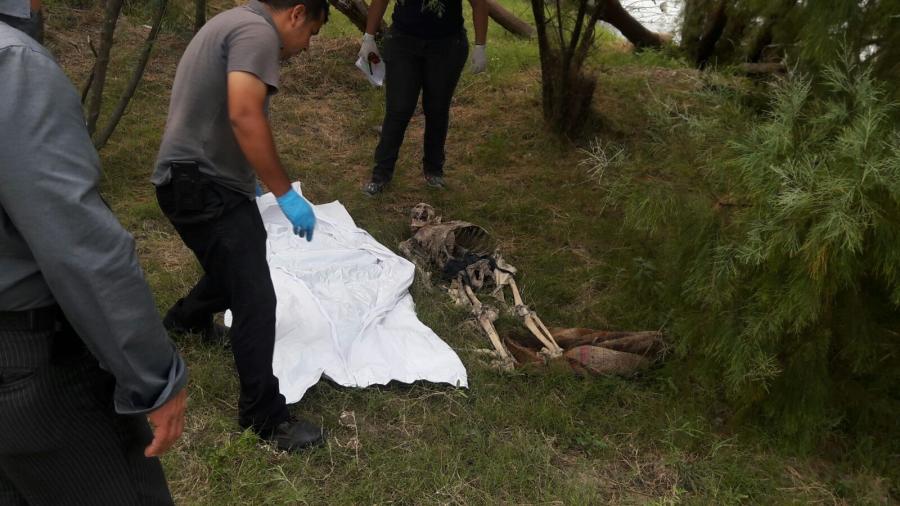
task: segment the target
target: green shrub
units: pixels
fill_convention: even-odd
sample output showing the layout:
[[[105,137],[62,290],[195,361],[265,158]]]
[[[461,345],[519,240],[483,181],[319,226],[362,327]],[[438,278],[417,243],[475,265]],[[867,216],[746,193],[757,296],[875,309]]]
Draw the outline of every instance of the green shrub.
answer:
[[[892,427],[897,414],[900,283],[900,132],[891,119],[892,106],[868,70],[846,62],[826,69],[819,84],[796,75],[773,87],[771,108],[743,133],[725,118],[715,121],[689,121],[693,127],[716,129],[709,136],[717,140],[729,127],[740,139],[729,143],[725,159],[712,159],[699,172],[704,176],[688,189],[665,178],[640,178],[608,183],[625,216],[625,223],[660,245],[655,262],[666,287],[658,291],[656,305],[670,308],[671,328],[679,354],[698,377],[717,382],[740,415],[760,415],[802,444],[831,427]],[[693,131],[690,136],[702,140],[703,132]],[[814,84],[822,86],[813,94]]]

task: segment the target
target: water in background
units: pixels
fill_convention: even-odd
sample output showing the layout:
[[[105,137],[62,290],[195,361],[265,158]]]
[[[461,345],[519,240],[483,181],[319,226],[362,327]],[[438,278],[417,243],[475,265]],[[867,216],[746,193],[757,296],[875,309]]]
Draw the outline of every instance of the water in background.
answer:
[[[677,38],[680,25],[680,18],[684,0],[621,0],[622,5],[639,21],[648,29],[655,32],[672,33]],[[609,25],[604,23],[607,28],[616,33],[619,32]]]

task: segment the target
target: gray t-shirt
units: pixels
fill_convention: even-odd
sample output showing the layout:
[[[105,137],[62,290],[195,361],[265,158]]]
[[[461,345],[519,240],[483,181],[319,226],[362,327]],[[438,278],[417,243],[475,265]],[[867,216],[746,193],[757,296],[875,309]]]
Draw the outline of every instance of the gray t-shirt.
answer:
[[[233,132],[228,113],[227,98],[227,76],[230,71],[242,71],[252,73],[268,85],[270,95],[276,93],[279,83],[279,56],[281,43],[273,21],[265,6],[257,0],[252,0],[246,5],[231,9],[214,17],[197,33],[188,46],[177,67],[165,131],[151,182],[158,186],[168,183],[171,177],[169,164],[173,161],[194,161],[198,163],[200,171],[224,186],[252,197],[255,193],[256,183],[255,173],[241,150]]]

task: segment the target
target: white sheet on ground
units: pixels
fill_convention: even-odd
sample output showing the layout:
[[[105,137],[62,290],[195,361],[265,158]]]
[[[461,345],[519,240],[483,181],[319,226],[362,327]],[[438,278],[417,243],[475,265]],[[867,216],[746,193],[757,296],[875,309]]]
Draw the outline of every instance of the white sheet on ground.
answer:
[[[387,383],[393,380],[409,383],[420,380],[467,387],[466,370],[456,353],[416,316],[413,300],[408,291],[415,273],[414,265],[382,245],[356,225],[346,209],[338,202],[315,206],[317,224],[312,243],[296,236],[270,192],[256,200],[268,234],[268,261],[277,298],[276,335],[273,368],[288,403],[295,403],[324,375],[340,385],[358,387]],[[226,324],[231,325],[231,313],[226,315]]]

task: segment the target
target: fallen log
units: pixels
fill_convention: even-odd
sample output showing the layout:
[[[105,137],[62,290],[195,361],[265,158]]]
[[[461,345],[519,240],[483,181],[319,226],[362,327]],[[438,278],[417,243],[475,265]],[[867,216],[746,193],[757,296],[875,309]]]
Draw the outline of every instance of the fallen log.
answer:
[[[530,38],[534,36],[535,31],[533,27],[504,8],[495,0],[487,0],[489,16],[498,24],[511,33],[524,38]],[[365,32],[366,28],[368,12],[368,6],[364,0],[329,0],[330,4],[337,10],[346,16],[361,32]],[[376,37],[388,29],[388,25],[383,19]]]
[[[364,0],[329,0],[329,3],[337,10],[346,16],[361,32],[365,33],[366,29],[368,12],[368,6]],[[382,19],[378,32],[374,35],[378,36],[382,33],[387,30],[388,26]]]
[[[617,29],[634,45],[636,49],[661,47],[665,43],[670,40],[670,36],[651,31],[645,27],[626,10],[622,5],[619,0],[604,0],[605,7],[599,19],[608,23]]]
[[[525,38],[532,38],[535,34],[535,29],[529,24],[519,18],[501,6],[497,0],[486,0],[488,7],[488,13],[490,18],[509,32],[515,35]]]

